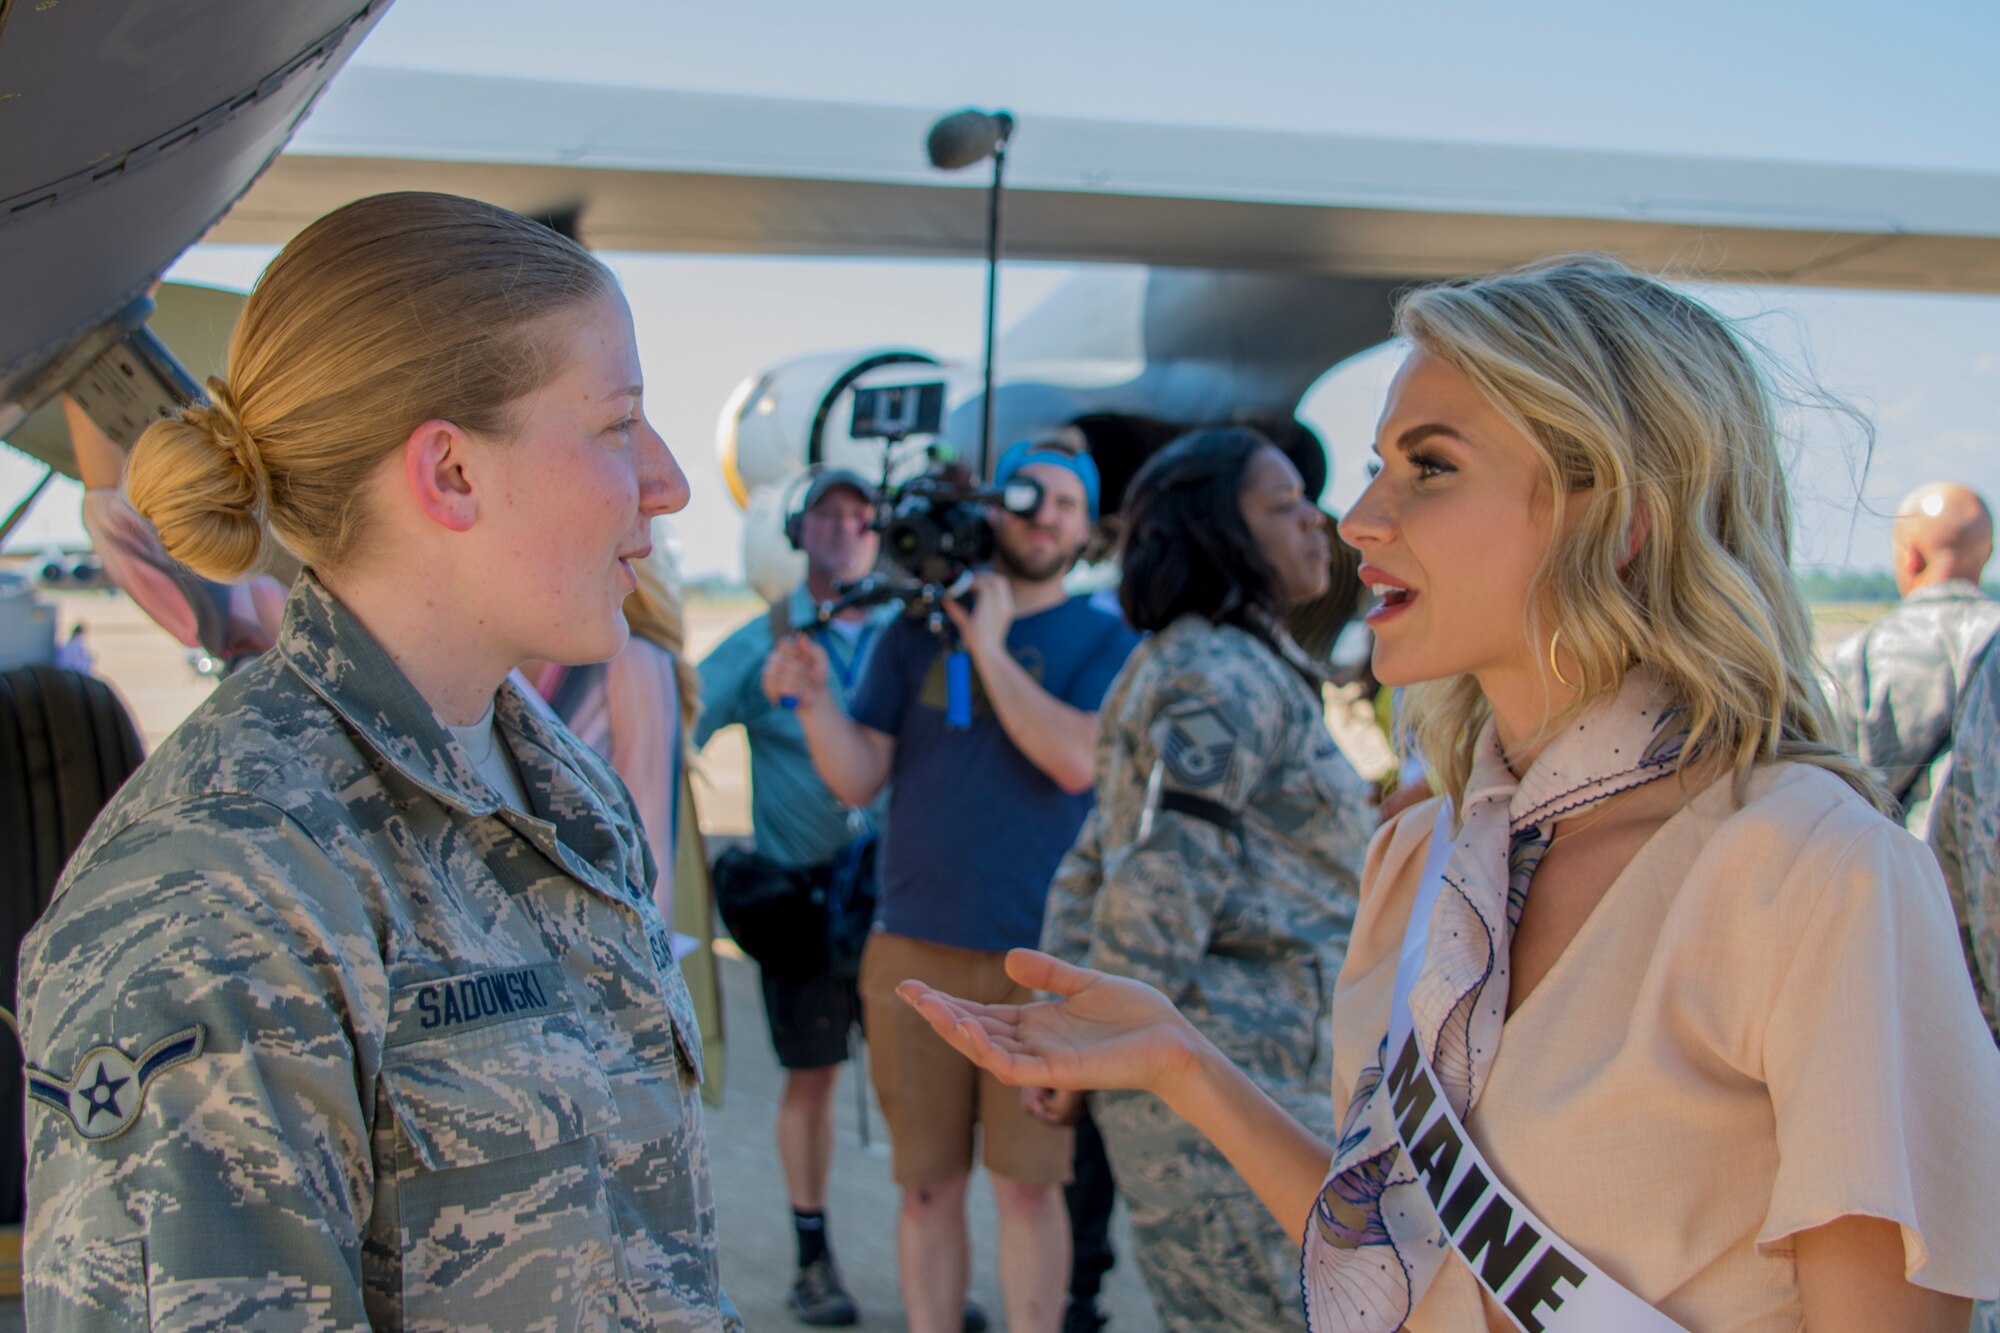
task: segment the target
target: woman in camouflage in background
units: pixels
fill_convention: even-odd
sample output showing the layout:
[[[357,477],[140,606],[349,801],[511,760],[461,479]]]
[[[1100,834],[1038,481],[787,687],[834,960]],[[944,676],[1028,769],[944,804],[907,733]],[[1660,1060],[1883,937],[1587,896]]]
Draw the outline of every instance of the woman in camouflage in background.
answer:
[[[694,1015],[651,892],[657,870],[627,794],[609,766],[507,677],[520,661],[599,662],[626,642],[621,611],[653,517],[686,504],[686,479],[645,417],[630,314],[609,271],[568,239],[503,209],[446,195],[367,198],[320,219],[277,256],[246,304],[211,402],[149,429],[131,462],[130,497],[176,559],[221,582],[260,566],[269,530],[303,562],[275,648],[221,685],[136,774],[94,825],[22,952],[21,1013],[31,1099],[26,1257],[28,1319],[37,1329],[582,1327],[719,1331],[741,1327],[719,1284]]]
[[[1290,461],[1256,431],[1237,428],[1202,431],[1172,443],[1138,472],[1126,493],[1120,600],[1128,622],[1153,636],[1136,651],[1106,700],[1098,749],[1095,809],[1050,887],[1042,946],[1058,958],[1151,983],[1276,1101],[1320,1135],[1332,1135],[1330,1026],[1333,990],[1355,914],[1357,877],[1373,823],[1364,782],[1338,750],[1324,725],[1318,675],[1279,623],[1286,609],[1324,595],[1330,575],[1326,525]],[[1164,1328],[1174,1333],[1304,1328],[1298,1293],[1299,1246],[1209,1142],[1148,1092],[1093,1093],[1090,1108],[1131,1214],[1140,1267]],[[1058,1115],[1080,1094],[1049,1092],[1037,1100]]]

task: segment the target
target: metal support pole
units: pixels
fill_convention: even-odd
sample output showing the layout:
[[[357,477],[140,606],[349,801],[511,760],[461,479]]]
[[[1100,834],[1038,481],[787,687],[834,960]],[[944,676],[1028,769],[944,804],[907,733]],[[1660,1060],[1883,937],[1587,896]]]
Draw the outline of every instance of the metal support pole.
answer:
[[[982,484],[992,478],[992,440],[995,412],[995,331],[997,315],[997,287],[1002,211],[1003,176],[1007,144],[1003,137],[993,149],[993,174],[989,197],[987,252],[988,269],[986,295],[984,353],[984,387],[978,477]]]
[[[27,516],[36,502],[58,475],[52,466],[46,466],[44,474],[0,525],[0,543],[4,541]]]

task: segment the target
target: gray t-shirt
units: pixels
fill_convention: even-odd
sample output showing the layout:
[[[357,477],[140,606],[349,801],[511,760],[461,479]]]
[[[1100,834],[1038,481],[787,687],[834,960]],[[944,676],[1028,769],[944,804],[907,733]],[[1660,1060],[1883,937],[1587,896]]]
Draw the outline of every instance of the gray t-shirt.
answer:
[[[526,792],[510,751],[498,732],[494,719],[494,705],[490,702],[480,719],[466,726],[446,725],[471,760],[480,777],[495,789],[506,805],[524,812],[531,812]]]

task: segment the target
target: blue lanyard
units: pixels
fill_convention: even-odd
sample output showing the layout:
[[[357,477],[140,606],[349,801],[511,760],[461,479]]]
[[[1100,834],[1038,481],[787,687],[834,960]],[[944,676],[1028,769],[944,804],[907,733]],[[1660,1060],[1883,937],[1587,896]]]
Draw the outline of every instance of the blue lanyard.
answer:
[[[841,683],[844,693],[851,694],[858,678],[859,671],[878,626],[867,622],[853,641],[853,649],[844,664],[836,651],[836,641],[843,637],[829,625],[819,626],[819,637],[828,657],[830,666]]]

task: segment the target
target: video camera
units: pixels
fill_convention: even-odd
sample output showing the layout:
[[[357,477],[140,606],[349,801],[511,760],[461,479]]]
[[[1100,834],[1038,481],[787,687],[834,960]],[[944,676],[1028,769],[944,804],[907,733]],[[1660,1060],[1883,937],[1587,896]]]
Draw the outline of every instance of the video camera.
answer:
[[[847,607],[902,601],[907,616],[929,620],[933,631],[944,637],[948,628],[940,604],[966,591],[973,567],[992,559],[995,541],[986,511],[993,505],[1018,515],[1034,515],[1042,503],[1042,487],[1033,478],[1018,476],[999,488],[984,486],[950,456],[949,447],[934,442],[924,447],[928,464],[920,474],[900,484],[892,481],[900,445],[911,435],[936,436],[941,428],[945,384],[929,383],[856,389],[850,436],[884,441],[883,476],[874,527],[881,532],[883,551],[896,573],[875,573],[841,586],[839,598],[821,608],[822,620]]]

